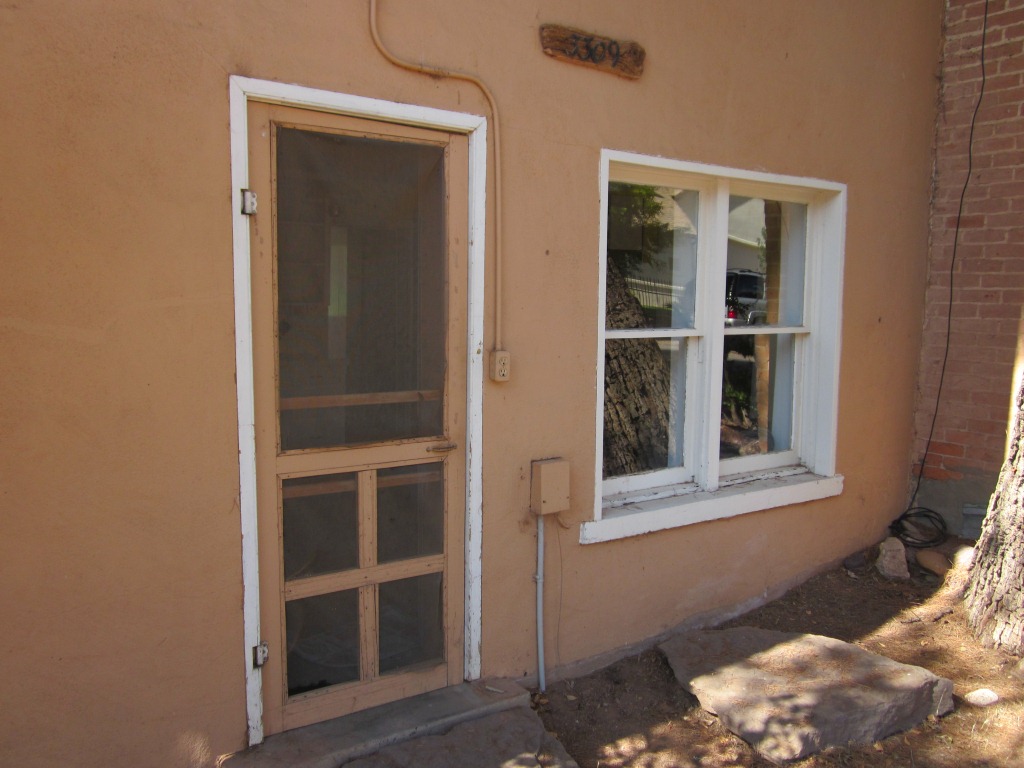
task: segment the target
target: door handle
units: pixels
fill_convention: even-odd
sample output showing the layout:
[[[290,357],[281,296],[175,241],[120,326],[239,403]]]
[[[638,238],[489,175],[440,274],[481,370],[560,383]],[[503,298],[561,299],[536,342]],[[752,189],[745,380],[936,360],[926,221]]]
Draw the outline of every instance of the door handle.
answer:
[[[431,446],[426,449],[429,452],[449,452],[457,448],[457,444],[453,443],[446,443],[442,444]]]

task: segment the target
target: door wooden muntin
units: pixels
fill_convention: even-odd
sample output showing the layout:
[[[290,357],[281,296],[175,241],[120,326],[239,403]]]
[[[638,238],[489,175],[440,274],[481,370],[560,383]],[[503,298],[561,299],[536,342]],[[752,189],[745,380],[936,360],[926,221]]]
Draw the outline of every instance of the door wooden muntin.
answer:
[[[366,121],[265,104],[251,104],[249,126],[251,185],[263,201],[274,201],[272,212],[276,216],[274,138],[277,126],[395,141],[426,142],[445,147],[447,276],[445,284],[448,308],[445,381],[442,394],[444,428],[441,434],[335,448],[309,448],[281,451],[276,388],[277,332],[276,271],[276,222],[268,228],[265,202],[252,224],[254,360],[257,437],[257,468],[262,638],[271,644],[270,657],[262,673],[265,732],[272,733],[461,681],[463,630],[463,544],[465,484],[465,401],[466,321],[464,303],[466,274],[466,139],[462,135]],[[289,479],[348,473],[357,478],[361,498],[360,567],[353,572],[315,576],[285,583],[281,512],[285,485]],[[284,658],[287,601],[339,590],[359,589],[361,680],[288,696]],[[373,562],[375,481],[378,470],[418,465],[435,467],[442,473],[444,493],[444,548],[441,554],[382,564]],[[381,676],[375,660],[377,588],[382,584],[428,574],[442,574],[445,642],[443,664],[426,664]]]

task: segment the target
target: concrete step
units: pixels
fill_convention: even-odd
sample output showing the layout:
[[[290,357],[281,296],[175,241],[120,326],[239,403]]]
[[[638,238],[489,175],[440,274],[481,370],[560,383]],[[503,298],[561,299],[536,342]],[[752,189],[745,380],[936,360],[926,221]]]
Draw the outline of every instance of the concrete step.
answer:
[[[546,731],[540,717],[530,708],[522,706],[459,724],[443,734],[423,736],[383,748],[379,751],[343,764],[342,768],[500,768],[580,768],[552,734]]]
[[[529,707],[529,692],[514,682],[504,679],[480,681],[453,686],[269,737],[260,745],[225,757],[220,764],[223,768],[335,768],[358,757],[376,752],[387,746],[422,736],[445,732],[461,723],[518,707]]]

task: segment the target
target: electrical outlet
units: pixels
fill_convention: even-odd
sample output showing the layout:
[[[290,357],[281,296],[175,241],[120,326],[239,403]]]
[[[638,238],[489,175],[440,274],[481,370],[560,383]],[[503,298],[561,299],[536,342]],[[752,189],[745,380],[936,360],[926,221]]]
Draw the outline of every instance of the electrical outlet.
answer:
[[[491,352],[490,361],[490,376],[493,381],[499,382],[508,381],[510,377],[511,360],[511,356],[508,351],[500,350],[495,350]]]

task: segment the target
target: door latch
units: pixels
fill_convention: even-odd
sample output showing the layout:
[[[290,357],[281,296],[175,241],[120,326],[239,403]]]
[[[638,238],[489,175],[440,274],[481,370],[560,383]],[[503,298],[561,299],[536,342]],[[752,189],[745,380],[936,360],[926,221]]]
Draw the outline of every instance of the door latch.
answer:
[[[265,665],[269,658],[269,645],[265,640],[252,647],[253,659],[253,668],[259,668]]]
[[[429,452],[449,452],[457,448],[457,444],[449,442],[449,443],[442,444],[431,446],[426,449]]]

